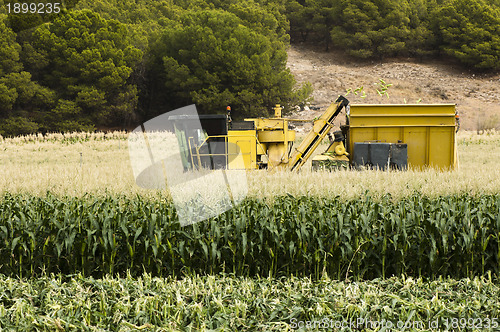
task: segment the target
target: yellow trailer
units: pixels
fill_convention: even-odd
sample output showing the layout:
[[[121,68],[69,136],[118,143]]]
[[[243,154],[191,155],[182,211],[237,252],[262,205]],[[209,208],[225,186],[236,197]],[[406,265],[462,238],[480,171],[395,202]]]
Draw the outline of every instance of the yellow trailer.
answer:
[[[458,165],[458,160],[456,142],[456,113],[454,104],[417,104],[413,105],[401,104],[370,105],[366,104],[351,104],[347,111],[348,126],[348,151],[352,154],[354,152],[354,142],[371,142],[400,143],[407,144],[408,167],[415,169],[430,167],[441,169],[456,169]]]

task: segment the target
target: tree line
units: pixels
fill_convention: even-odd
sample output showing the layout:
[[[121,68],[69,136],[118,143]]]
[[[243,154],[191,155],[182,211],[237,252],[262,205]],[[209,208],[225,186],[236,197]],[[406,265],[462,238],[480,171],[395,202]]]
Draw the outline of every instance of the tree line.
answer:
[[[272,105],[279,103],[289,108],[307,101],[312,91],[310,83],[298,86],[286,65],[286,50],[291,41],[312,41],[343,50],[350,56],[361,58],[379,58],[403,55],[420,57],[446,55],[455,57],[467,66],[485,70],[500,68],[500,0],[416,0],[412,1],[386,0],[249,0],[245,1],[225,0],[66,0],[60,13],[12,12],[11,0],[0,0],[0,135],[6,136],[39,132],[92,130],[110,128],[130,128],[154,116],[192,103],[196,104],[200,113],[223,113],[226,105],[231,105],[235,117],[268,116]]]
[[[138,2],[131,0],[83,0],[67,4],[59,14],[7,13],[6,1],[0,0],[0,130],[2,136],[37,132],[88,130],[107,128],[129,128],[157,115],[192,103],[196,104],[200,113],[224,113],[227,105],[232,105],[234,116],[239,118],[269,114],[271,106],[278,103],[288,106],[296,105],[307,98],[311,91],[310,85],[298,86],[286,66],[289,24],[285,14],[284,2],[264,1],[145,0]]]
[[[430,56],[448,56],[457,60],[465,66],[479,70],[500,70],[500,1],[496,0],[319,0],[294,0],[287,3],[287,16],[290,22],[290,33],[295,41],[313,41],[323,43],[327,49],[333,47],[345,51],[347,55],[356,58],[370,58],[379,59],[387,57],[408,56],[419,58]]]

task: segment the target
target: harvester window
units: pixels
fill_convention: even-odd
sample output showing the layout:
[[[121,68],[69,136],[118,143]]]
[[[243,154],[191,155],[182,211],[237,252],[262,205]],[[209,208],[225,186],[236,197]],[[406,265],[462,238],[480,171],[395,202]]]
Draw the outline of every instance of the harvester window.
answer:
[[[204,143],[208,136],[205,130],[201,129],[196,129],[194,133],[194,137],[196,141],[196,145],[199,146]]]

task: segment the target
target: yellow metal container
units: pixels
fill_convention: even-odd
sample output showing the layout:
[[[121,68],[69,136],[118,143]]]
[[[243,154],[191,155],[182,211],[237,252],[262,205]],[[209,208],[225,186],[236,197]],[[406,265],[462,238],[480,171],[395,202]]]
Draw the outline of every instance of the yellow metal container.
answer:
[[[285,140],[285,134],[284,130],[269,130],[267,131],[260,131],[258,134],[258,138],[260,142],[284,142]]]
[[[257,168],[256,144],[257,144],[256,137],[256,130],[245,130],[237,131],[229,130],[227,139],[228,145],[227,149],[228,153],[228,169],[253,169]]]
[[[352,156],[354,142],[369,142],[406,143],[408,147],[408,167],[415,169],[430,167],[441,169],[456,169],[458,165],[458,160],[456,142],[456,131],[455,108],[454,104],[409,105],[405,104],[401,105],[374,105],[352,104],[348,113],[349,121],[349,133],[348,138],[349,150]]]
[[[287,123],[286,119],[278,118],[248,118],[250,119],[245,119],[245,121],[253,121],[257,130],[282,130],[287,127]]]
[[[288,152],[290,144],[295,140],[295,131],[289,129],[288,120],[278,117],[274,118],[260,118],[244,119],[247,121],[253,121],[256,129],[257,144],[256,149],[257,159],[261,162],[267,164],[268,169],[272,169],[276,167],[283,167],[288,165]],[[274,111],[276,116],[280,115],[281,107],[280,109],[278,104]]]

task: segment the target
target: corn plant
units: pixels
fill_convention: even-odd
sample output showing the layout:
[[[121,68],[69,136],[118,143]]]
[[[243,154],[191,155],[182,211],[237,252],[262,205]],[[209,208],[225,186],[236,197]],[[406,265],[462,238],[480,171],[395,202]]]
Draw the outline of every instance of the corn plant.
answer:
[[[40,278],[20,279],[0,276],[0,292],[2,299],[0,306],[0,330],[45,331],[180,331],[187,330],[290,331],[298,329],[297,321],[322,321],[327,318],[329,326],[319,330],[341,330],[332,328],[338,322],[362,320],[366,322],[389,321],[396,326],[397,322],[412,323],[405,330],[431,331],[442,330],[479,330],[494,331],[493,325],[499,314],[500,286],[488,276],[455,280],[447,278],[440,278],[432,281],[404,276],[356,282],[324,278],[317,280],[293,277],[283,278],[247,278],[224,274],[213,276],[186,276],[180,279],[170,277],[156,278],[146,273],[134,278],[129,274],[119,277],[108,276],[101,279],[87,278],[80,274],[66,277],[43,274]],[[381,329],[358,327],[356,330],[377,330]],[[487,323],[491,328],[485,328]]]
[[[224,214],[190,226],[180,227],[173,204],[168,200],[151,198],[116,196],[55,197],[48,193],[45,197],[6,194],[0,202],[0,273],[21,277],[36,276],[43,272],[97,276],[131,273],[136,276],[146,272],[160,276],[192,274],[215,274],[223,272],[246,276],[308,276],[319,278],[325,273],[338,279],[368,279],[398,275],[437,277],[441,275],[459,277],[483,275],[489,271],[500,274],[500,195],[469,196],[465,194],[433,198],[417,195],[397,200],[388,195],[381,200],[373,200],[369,194],[347,201],[336,198],[326,198],[279,196],[272,200],[249,199]]]

